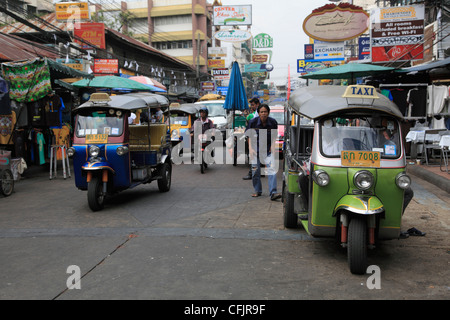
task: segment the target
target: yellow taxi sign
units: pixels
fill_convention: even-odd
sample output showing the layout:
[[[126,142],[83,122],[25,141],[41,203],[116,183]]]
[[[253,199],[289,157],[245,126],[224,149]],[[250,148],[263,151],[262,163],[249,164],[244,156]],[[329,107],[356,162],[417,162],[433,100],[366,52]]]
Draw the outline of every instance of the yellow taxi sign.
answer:
[[[341,97],[348,98],[354,98],[373,99],[378,99],[379,97],[377,94],[375,87],[366,85],[352,85],[348,86],[343,96]]]

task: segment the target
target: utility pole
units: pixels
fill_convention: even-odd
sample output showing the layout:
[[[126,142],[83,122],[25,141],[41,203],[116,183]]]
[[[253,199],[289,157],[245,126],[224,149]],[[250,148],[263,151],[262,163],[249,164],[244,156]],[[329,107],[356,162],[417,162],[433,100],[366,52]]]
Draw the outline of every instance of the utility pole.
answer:
[[[200,44],[200,32],[198,32],[197,39],[197,64],[196,69],[197,73],[196,75],[198,84],[200,90],[200,53],[201,49]]]

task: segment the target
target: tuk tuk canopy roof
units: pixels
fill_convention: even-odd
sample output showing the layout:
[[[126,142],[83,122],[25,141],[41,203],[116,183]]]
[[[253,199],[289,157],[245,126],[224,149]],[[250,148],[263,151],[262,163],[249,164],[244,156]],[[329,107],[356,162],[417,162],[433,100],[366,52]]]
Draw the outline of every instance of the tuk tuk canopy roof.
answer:
[[[294,91],[291,95],[289,101],[289,106],[297,113],[308,118],[315,119],[329,114],[355,110],[368,110],[384,112],[401,119],[403,117],[396,104],[391,101],[385,96],[379,93],[377,99],[351,98],[342,97],[348,87],[344,86],[319,86],[317,87],[304,87]]]
[[[76,112],[90,108],[96,107],[117,109],[124,110],[134,110],[148,107],[152,108],[168,106],[169,102],[167,98],[161,95],[148,93],[132,93],[120,95],[111,96],[109,101],[98,102],[88,101],[84,103],[75,109]]]
[[[201,104],[197,104],[190,103],[186,104],[181,104],[180,106],[172,107],[170,108],[170,112],[176,112],[178,111],[187,113],[192,114],[196,114],[202,106]]]

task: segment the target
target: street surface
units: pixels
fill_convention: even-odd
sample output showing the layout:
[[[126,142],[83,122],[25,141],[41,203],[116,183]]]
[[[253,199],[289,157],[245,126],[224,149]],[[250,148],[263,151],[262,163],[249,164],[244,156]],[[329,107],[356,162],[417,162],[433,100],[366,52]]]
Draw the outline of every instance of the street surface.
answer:
[[[427,233],[425,237],[411,237],[407,239],[387,241],[369,254],[369,264],[379,266],[381,273],[381,289],[368,289],[367,282],[370,274],[360,276],[352,275],[348,270],[346,253],[330,239],[313,239],[301,228],[287,231],[283,226],[282,203],[270,201],[267,190],[267,178],[263,178],[263,197],[252,198],[251,181],[242,180],[248,171],[247,165],[212,165],[202,176],[199,165],[185,165],[173,166],[172,189],[167,193],[159,193],[156,182],[123,192],[108,200],[103,211],[91,213],[87,203],[87,194],[74,188],[74,177],[64,180],[60,172],[56,179],[49,180],[46,171],[17,182],[13,196],[1,198],[0,235],[0,299],[59,299],[64,300],[95,299],[254,300],[357,299],[450,299],[449,263],[450,245],[449,234],[450,222],[448,194],[420,179],[413,177],[415,196],[405,214],[403,231],[413,227]],[[78,269],[81,280],[77,284],[78,288],[68,290],[67,286]],[[281,177],[277,183],[281,192]]]

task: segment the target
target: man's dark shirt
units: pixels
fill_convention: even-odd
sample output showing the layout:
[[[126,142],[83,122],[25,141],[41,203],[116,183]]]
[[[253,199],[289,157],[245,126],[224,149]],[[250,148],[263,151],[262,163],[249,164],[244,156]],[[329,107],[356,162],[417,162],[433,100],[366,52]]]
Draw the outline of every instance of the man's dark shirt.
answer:
[[[271,145],[273,141],[275,141],[276,137],[275,136],[273,140],[272,138],[272,134],[271,130],[275,130],[275,131],[277,135],[278,125],[277,121],[273,118],[269,117],[267,119],[266,124],[264,127],[259,116],[250,120],[247,127],[246,131],[250,129],[255,129],[256,131],[257,137],[257,151],[259,154],[259,130],[262,129],[266,129],[267,131],[267,154],[270,154]],[[250,139],[256,137],[250,137]]]

